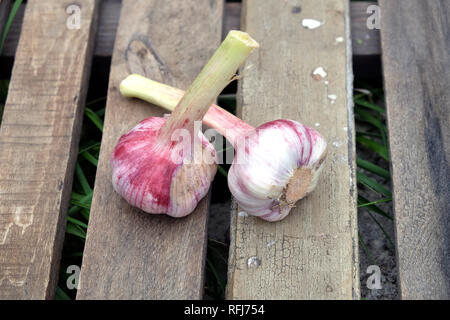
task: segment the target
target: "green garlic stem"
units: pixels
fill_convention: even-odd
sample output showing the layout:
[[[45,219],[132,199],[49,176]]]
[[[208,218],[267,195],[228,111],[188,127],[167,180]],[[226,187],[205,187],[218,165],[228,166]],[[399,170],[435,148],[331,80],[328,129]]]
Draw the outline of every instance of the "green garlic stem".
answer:
[[[238,69],[248,57],[254,49],[259,47],[258,43],[254,40],[245,32],[232,30],[230,32],[189,88],[177,105],[160,132],[160,138],[170,140],[172,134],[176,129],[185,128],[192,131],[194,127],[194,122],[202,120],[204,116],[213,102],[230,81]]]

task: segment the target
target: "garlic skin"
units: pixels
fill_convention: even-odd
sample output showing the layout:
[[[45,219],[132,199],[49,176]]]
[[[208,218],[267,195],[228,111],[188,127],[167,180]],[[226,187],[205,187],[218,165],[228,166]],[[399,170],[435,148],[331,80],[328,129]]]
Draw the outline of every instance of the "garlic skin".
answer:
[[[268,221],[278,221],[286,217],[296,202],[311,193],[316,186],[327,152],[327,144],[324,138],[316,131],[292,120],[276,120],[264,124],[257,128],[245,138],[245,143],[235,143],[236,155],[228,174],[228,186],[241,208],[249,214]]]
[[[202,146],[202,161],[193,161],[193,157],[189,154],[179,154],[178,142],[166,143],[158,137],[161,128],[165,123],[167,118],[151,117],[144,120],[120,138],[111,156],[112,182],[115,191],[123,197],[128,203],[149,213],[158,214],[165,213],[173,217],[184,217],[193,211],[199,202],[207,193],[217,169],[217,157],[215,149],[199,131],[196,143]],[[178,160],[174,161],[177,157],[174,152],[179,156]]]

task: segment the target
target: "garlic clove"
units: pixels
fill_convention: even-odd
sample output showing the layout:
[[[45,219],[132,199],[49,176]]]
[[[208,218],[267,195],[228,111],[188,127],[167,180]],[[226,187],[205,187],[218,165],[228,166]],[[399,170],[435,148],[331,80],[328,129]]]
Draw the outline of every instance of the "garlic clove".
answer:
[[[178,154],[177,143],[161,144],[158,140],[158,134],[161,128],[166,123],[166,118],[151,117],[142,121],[130,131],[121,137],[113,152],[111,159],[112,177],[112,183],[114,188],[128,203],[149,213],[165,213],[174,217],[184,217],[193,211],[200,200],[206,195],[217,168],[217,157],[214,148],[206,139],[200,131],[197,137],[198,142],[202,147],[202,154],[201,161],[193,161],[190,154]]]
[[[254,132],[246,137],[244,146],[237,144],[236,157],[230,169],[228,176],[228,183],[230,190],[243,210],[250,214],[269,221],[277,221],[283,219],[290,211],[296,202],[312,192],[317,184],[318,178],[322,169],[327,150],[326,140],[316,131],[292,120],[275,120],[256,128]]]

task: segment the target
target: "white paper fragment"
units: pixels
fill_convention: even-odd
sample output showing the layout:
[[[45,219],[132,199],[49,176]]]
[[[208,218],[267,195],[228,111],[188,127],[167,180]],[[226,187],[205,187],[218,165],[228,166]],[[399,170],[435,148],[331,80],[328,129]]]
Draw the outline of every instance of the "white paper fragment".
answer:
[[[324,23],[320,21],[313,19],[303,19],[302,22],[302,26],[307,29],[315,29],[323,25]]]
[[[328,97],[329,101],[330,99],[331,104],[334,104],[337,98],[338,97],[334,94],[329,94]]]
[[[257,268],[261,265],[261,261],[258,257],[254,256],[253,256],[249,258],[247,262],[247,267],[250,268],[252,267]]]
[[[238,216],[243,217],[248,217],[248,214],[244,211],[240,211],[238,214]]]
[[[315,80],[320,80],[326,77],[327,75],[327,73],[323,67],[318,67],[313,71],[312,75]]]
[[[344,42],[344,38],[342,37],[337,37],[336,40],[337,43],[343,43]]]
[[[318,122],[316,123],[315,124],[316,127],[320,127],[320,123]]]
[[[348,127],[345,127],[343,128],[346,133],[348,131]]]

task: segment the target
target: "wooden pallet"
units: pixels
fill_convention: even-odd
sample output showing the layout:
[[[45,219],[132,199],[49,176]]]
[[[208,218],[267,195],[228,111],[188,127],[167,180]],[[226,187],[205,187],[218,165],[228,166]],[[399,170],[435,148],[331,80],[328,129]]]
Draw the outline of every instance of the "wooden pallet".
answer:
[[[296,207],[288,218],[278,223],[267,223],[252,217],[240,217],[238,207],[233,209],[227,295],[229,299],[359,299],[359,272],[356,207],[355,151],[352,103],[352,56],[380,56],[378,31],[366,31],[364,17],[368,4],[359,2],[350,6],[348,0],[298,0],[288,4],[273,0],[226,4],[222,0],[174,1],[138,0],[107,1],[79,0],[82,10],[80,29],[66,28],[67,8],[73,2],[62,0],[29,0],[19,13],[5,44],[4,57],[16,57],[0,133],[0,299],[51,299],[54,295],[89,75],[93,55],[112,57],[104,130],[77,299],[201,299],[202,294],[209,197],[205,198],[191,215],[183,219],[146,215],[129,206],[113,191],[110,181],[109,157],[118,137],[143,118],[164,113],[161,109],[120,97],[118,89],[119,82],[132,71],[175,86],[186,89],[215,49],[227,30],[241,26],[260,42],[262,48],[246,63],[253,66],[239,82],[238,115],[254,126],[276,118],[291,118],[312,126],[320,122],[320,131],[330,143],[327,166],[316,191]],[[443,23],[450,12],[449,5],[442,1],[400,0],[394,3],[380,0],[383,16],[382,46],[393,176],[399,272],[403,298],[450,298],[450,244],[448,171],[449,143],[449,83],[448,26]],[[326,22],[320,29],[308,30],[301,27],[302,18],[313,18]],[[312,70],[321,66],[328,70],[327,83],[311,78]],[[414,21],[421,21],[430,31],[426,34],[411,26]],[[261,263],[256,269],[247,263],[250,257],[257,257]],[[328,98],[329,93],[338,97],[333,104]],[[2,0],[0,8],[7,8]]]

